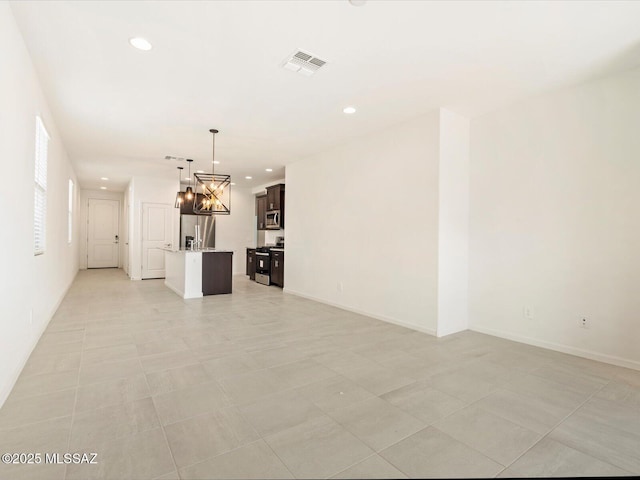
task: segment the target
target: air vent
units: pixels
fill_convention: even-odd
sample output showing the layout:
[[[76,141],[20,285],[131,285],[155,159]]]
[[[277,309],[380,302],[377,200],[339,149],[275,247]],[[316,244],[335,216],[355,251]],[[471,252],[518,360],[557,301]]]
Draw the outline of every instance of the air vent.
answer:
[[[167,155],[163,158],[165,158],[165,160],[178,161],[185,161],[185,158],[183,157],[179,157]]]
[[[326,64],[327,62],[318,58],[313,55],[303,51],[298,50],[285,60],[283,64],[283,68],[300,73],[306,76],[309,76],[313,74],[320,68]]]

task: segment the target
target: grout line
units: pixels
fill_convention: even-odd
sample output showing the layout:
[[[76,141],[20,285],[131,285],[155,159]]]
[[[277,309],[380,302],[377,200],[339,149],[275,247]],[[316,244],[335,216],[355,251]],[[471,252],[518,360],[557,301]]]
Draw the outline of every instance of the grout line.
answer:
[[[84,350],[84,344],[86,336],[86,328],[83,328],[83,335],[82,344],[83,346],[80,352],[80,359],[78,369],[78,376],[76,384],[75,393],[74,403],[72,411],[70,428],[67,443],[67,453],[71,453],[70,451],[72,434],[73,430],[78,398],[78,394],[80,387],[80,374],[82,367],[82,362]],[[65,464],[64,473],[64,477],[66,480],[69,468],[69,464]]]
[[[361,463],[375,456],[379,456],[377,452],[374,452],[374,453],[354,463],[334,474],[328,477],[324,478],[329,479],[336,476]],[[382,460],[386,461],[385,459]]]
[[[507,465],[505,467],[498,475],[507,469],[516,462],[544,439],[554,430],[586,404],[589,401],[598,393],[612,381],[610,380],[601,386],[590,395],[586,399],[554,425],[544,434],[542,434],[538,440],[520,455]],[[584,452],[581,452],[593,458],[596,458]],[[575,450],[575,448],[565,445],[566,446]],[[558,441],[559,443],[563,442]]]
[[[173,452],[169,443],[167,435],[163,424],[159,414],[158,415],[158,410],[154,400],[154,397],[151,393],[151,389],[147,379],[146,371],[145,373],[141,360],[138,355],[137,358],[138,362],[143,372],[142,374],[144,378],[154,409],[157,418],[165,440],[166,445],[170,453],[171,460],[174,467],[174,471],[179,475],[178,468],[174,456]],[[170,471],[166,473],[171,473]]]

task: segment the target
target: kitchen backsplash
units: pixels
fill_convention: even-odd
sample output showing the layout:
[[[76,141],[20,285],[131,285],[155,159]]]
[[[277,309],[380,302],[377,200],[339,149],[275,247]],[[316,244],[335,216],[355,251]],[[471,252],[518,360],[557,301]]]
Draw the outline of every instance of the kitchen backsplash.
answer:
[[[257,246],[272,245],[276,244],[276,237],[285,237],[285,232],[284,228],[279,230],[270,230],[258,231],[258,239]]]

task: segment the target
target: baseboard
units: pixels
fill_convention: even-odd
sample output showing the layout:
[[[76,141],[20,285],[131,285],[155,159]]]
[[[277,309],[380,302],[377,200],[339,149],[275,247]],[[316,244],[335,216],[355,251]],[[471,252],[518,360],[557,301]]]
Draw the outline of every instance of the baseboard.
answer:
[[[2,407],[9,396],[15,385],[27,362],[40,339],[46,330],[49,324],[68,292],[75,280],[80,269],[79,268],[65,289],[64,292],[50,311],[48,317],[40,329],[39,333],[34,338],[26,356],[24,356],[18,368],[14,370],[12,378],[3,391],[0,391],[0,409]]]
[[[389,323],[431,335],[436,336],[435,330],[428,329],[423,327],[404,322],[397,319],[350,307],[340,304],[332,302],[296,291],[287,288],[283,288],[283,292],[289,294],[297,296],[335,307],[347,311],[366,316]]]
[[[165,281],[164,285],[182,298],[185,299],[201,298],[205,295],[202,294],[188,297],[185,297],[185,292],[181,292],[181,291]]]
[[[530,345],[564,353],[577,356],[584,358],[631,369],[640,370],[640,362],[600,353],[588,350],[581,349],[565,345],[541,340],[521,335],[500,331],[479,326],[471,326],[469,330],[494,336]]]

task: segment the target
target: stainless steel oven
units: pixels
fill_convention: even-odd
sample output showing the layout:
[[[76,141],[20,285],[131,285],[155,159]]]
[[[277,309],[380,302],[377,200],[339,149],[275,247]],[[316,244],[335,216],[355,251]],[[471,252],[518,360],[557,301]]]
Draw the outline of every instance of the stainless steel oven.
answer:
[[[270,253],[264,252],[256,251],[256,270],[255,281],[262,284],[266,285],[270,285],[270,265],[271,261],[270,257]]]
[[[280,229],[280,224],[281,217],[280,210],[272,210],[266,212],[266,229]]]

